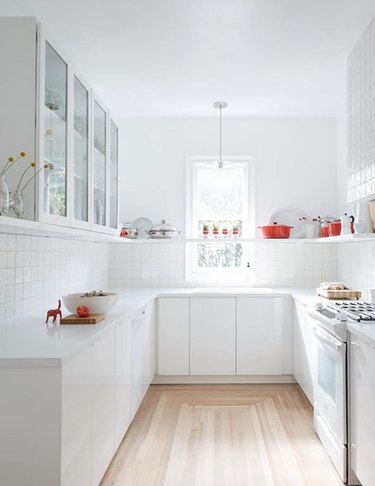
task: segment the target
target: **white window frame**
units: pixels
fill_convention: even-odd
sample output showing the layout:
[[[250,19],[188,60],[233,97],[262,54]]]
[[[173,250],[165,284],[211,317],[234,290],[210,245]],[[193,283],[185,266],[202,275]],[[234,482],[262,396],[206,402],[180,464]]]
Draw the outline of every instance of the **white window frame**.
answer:
[[[195,242],[187,242],[185,252],[185,275],[187,281],[206,282],[216,282],[221,281],[224,277],[226,283],[237,283],[244,280],[244,274],[247,261],[251,260],[254,264],[253,253],[250,249],[250,243],[242,240],[255,238],[255,206],[254,161],[252,156],[226,156],[226,160],[230,161],[232,164],[244,167],[248,182],[246,189],[247,209],[247,215],[245,212],[242,233],[241,239],[234,239],[228,238],[228,243],[241,243],[243,255],[242,262],[242,266],[237,268],[223,268],[197,269],[194,265],[197,249],[199,243]],[[196,197],[196,186],[195,182],[197,165],[210,163],[216,159],[215,156],[210,157],[204,156],[191,156],[186,158],[186,193],[185,232],[187,240],[192,239],[200,239],[194,220]],[[204,240],[202,237],[202,242],[215,242],[215,239]]]

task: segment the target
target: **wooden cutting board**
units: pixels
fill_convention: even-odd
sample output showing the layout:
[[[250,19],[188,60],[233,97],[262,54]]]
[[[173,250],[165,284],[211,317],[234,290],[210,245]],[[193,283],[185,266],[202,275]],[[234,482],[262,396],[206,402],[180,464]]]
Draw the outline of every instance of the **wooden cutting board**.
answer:
[[[73,314],[66,317],[64,317],[60,320],[60,324],[96,324],[104,320],[105,316],[104,314],[92,314],[87,317],[80,317],[76,315]]]
[[[340,299],[359,299],[361,296],[361,291],[351,290],[326,290],[321,288],[317,288],[316,290],[318,295],[319,295],[328,299],[333,299],[331,300]]]

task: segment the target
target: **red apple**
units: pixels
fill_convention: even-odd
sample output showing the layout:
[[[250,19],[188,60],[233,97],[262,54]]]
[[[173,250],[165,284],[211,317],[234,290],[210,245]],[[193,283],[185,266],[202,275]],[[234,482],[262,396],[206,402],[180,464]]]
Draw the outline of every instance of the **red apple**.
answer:
[[[90,315],[90,311],[88,307],[84,305],[77,307],[76,312],[79,317],[88,317]]]

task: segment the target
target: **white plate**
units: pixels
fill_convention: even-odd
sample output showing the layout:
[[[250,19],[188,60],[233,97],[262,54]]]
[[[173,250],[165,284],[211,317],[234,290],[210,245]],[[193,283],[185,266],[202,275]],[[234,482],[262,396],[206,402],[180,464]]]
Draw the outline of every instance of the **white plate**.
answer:
[[[270,218],[270,224],[276,223],[283,225],[292,226],[290,237],[293,238],[304,238],[304,233],[302,223],[299,218],[304,218],[308,219],[308,216],[305,212],[298,208],[290,207],[285,207],[287,208],[282,208],[273,213]]]
[[[138,229],[138,238],[146,238],[150,235],[148,235],[148,231],[154,226],[153,222],[149,219],[144,217],[142,217],[135,219],[132,223],[132,227]]]

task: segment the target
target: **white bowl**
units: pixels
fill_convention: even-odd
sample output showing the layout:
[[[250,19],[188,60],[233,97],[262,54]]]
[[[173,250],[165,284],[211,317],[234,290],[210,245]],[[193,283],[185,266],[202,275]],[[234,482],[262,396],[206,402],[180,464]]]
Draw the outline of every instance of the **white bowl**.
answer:
[[[84,305],[88,307],[91,314],[105,314],[117,301],[118,295],[115,293],[106,293],[105,291],[103,296],[95,296],[81,297],[82,293],[75,293],[66,295],[62,297],[63,303],[64,305],[71,313],[76,314],[76,310],[78,306]]]

